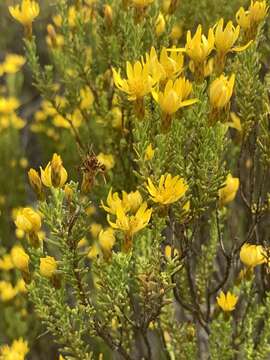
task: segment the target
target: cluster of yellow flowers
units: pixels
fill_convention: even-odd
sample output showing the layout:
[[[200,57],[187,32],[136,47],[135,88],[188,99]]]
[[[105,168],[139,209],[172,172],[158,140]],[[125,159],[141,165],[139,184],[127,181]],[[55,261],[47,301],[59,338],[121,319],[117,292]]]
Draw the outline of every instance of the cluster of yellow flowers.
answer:
[[[55,153],[54,153],[51,161],[47,165],[44,170],[41,166],[40,169],[40,175],[35,169],[31,168],[28,172],[28,176],[30,184],[33,189],[39,198],[42,199],[44,195],[43,185],[48,188],[54,187],[56,188],[60,187],[61,189],[65,184],[67,180],[68,176],[67,172],[63,165],[61,157]]]
[[[268,263],[266,252],[266,250],[260,245],[246,243],[241,247],[240,254],[240,259],[242,263],[246,266],[246,269],[240,272],[240,279],[246,277],[248,278],[251,274],[253,270],[256,266]],[[225,312],[230,312],[234,310],[238,300],[238,296],[234,295],[229,291],[225,294],[222,290],[217,298],[217,303],[221,309]]]
[[[139,117],[144,117],[144,113],[143,98],[150,93],[160,106],[164,119],[164,124],[167,128],[170,124],[171,116],[183,107],[191,105],[197,101],[197,99],[189,99],[192,89],[191,83],[184,77],[179,77],[183,70],[184,59],[182,54],[173,54],[169,57],[166,48],[161,49],[160,59],[157,55],[156,51],[152,46],[150,53],[146,55],[145,60],[137,61],[133,64],[127,61],[126,68],[127,79],[122,79],[120,72],[112,68],[114,81],[117,88],[124,92],[128,95],[128,99],[135,102],[135,111]]]
[[[266,17],[269,6],[268,7],[266,1],[256,1],[252,0],[248,10],[246,10],[242,7],[237,11],[236,18],[237,22],[241,27],[244,31],[247,39],[251,39],[255,37],[257,30],[258,27],[261,21]]]
[[[12,275],[11,271],[15,268],[19,267],[27,272],[28,262],[28,255],[24,251],[20,245],[14,245],[10,251],[10,253],[7,253],[0,258],[0,270],[5,272],[4,280],[0,280],[0,300],[4,302],[10,301],[20,294],[25,294],[27,291],[26,287],[25,280],[28,276],[24,276],[16,280],[16,283],[13,287],[12,280]],[[18,262],[18,257],[23,252],[22,260]]]
[[[152,208],[148,208],[147,203],[143,201],[143,199],[139,191],[127,193],[122,190],[122,199],[119,195],[119,193],[112,193],[112,188],[109,192],[107,199],[107,206],[102,201],[102,206],[108,214],[107,218],[108,222],[112,228],[123,231],[125,235],[123,250],[128,251],[131,247],[134,234],[146,227],[151,219],[152,212]],[[164,176],[163,174],[160,179],[158,187],[155,186],[150,178],[148,178],[148,183],[146,187],[151,197],[152,201],[161,205],[165,206],[176,202],[184,196],[188,188],[188,186],[184,180],[178,176],[172,177],[171,173]],[[184,207],[186,211],[189,209],[189,203],[186,202]],[[111,219],[112,215],[115,219],[114,223]]]
[[[36,247],[40,245],[40,240],[38,236],[41,225],[41,217],[39,213],[35,211],[31,208],[23,208],[17,214],[15,222],[17,229],[22,230],[29,235],[29,239],[32,245]],[[30,257],[21,246],[14,246],[11,251],[11,259],[14,266],[16,268],[20,271],[26,283],[31,283],[31,276],[29,267],[30,263]],[[56,275],[57,271],[57,262],[54,258],[50,256],[43,257],[45,258],[40,258],[40,274],[45,277],[51,279]],[[34,238],[35,242],[32,242]],[[5,259],[6,262],[9,259]]]
[[[122,192],[122,200],[118,193],[112,193],[111,189],[107,198],[107,206],[102,203],[104,209],[108,214],[107,218],[108,222],[112,228],[121,230],[125,233],[125,237],[123,249],[128,252],[132,244],[133,235],[145,227],[146,227],[150,220],[152,212],[152,209],[147,209],[147,203],[143,201],[142,197],[139,191],[132,192],[130,193]],[[115,218],[115,223],[111,219],[112,214]]]
[[[16,113],[20,105],[19,101],[16,97],[7,95],[9,91],[8,86],[4,86],[4,91],[6,92],[6,96],[0,95],[0,132],[5,130],[10,127],[17,129],[22,129],[25,125],[25,121],[20,117]],[[5,83],[8,83],[8,79],[16,75],[20,70],[25,63],[25,58],[19,55],[15,54],[7,54],[4,60],[0,65],[0,77],[4,76]]]
[[[14,340],[11,346],[5,345],[0,347],[0,360],[24,360],[26,355],[29,351],[28,343],[21,338],[17,340]]]
[[[227,108],[233,93],[235,78],[234,73],[229,77],[223,74],[227,54],[231,52],[236,52],[243,51],[250,45],[251,41],[242,46],[235,46],[236,43],[240,36],[241,20],[235,28],[231,20],[225,25],[222,17],[214,27],[209,29],[207,38],[202,32],[202,26],[199,25],[193,38],[190,31],[187,32],[186,43],[185,48],[162,48],[160,57],[157,56],[156,50],[152,47],[150,53],[145,55],[145,60],[137,61],[132,65],[129,61],[126,64],[126,74],[127,78],[123,79],[119,70],[112,69],[113,73],[114,82],[117,88],[127,94],[129,100],[135,102],[135,111],[138,117],[143,118],[144,114],[143,99],[146,95],[151,94],[160,107],[163,114],[163,124],[165,128],[169,128],[171,121],[171,116],[183,107],[192,105],[198,101],[196,98],[189,99],[192,89],[192,84],[183,76],[184,52],[189,58],[189,68],[194,74],[195,80],[199,82],[214,72],[219,76],[210,84],[209,93],[210,102],[212,110],[212,117],[216,117],[216,113]],[[246,12],[256,26],[256,30],[258,25],[265,17],[268,9],[265,0],[261,2],[257,1],[251,3],[250,10]],[[240,13],[245,10],[239,9]],[[239,12],[236,18],[239,19]],[[161,19],[157,26],[160,26]],[[212,56],[213,51],[216,53]],[[170,51],[171,55],[167,55]]]
[[[0,300],[3,302],[8,302],[12,300],[18,295],[27,293],[27,288],[26,290],[25,282],[23,279],[19,279],[15,285],[14,287],[11,282],[5,280],[1,280],[0,283]]]

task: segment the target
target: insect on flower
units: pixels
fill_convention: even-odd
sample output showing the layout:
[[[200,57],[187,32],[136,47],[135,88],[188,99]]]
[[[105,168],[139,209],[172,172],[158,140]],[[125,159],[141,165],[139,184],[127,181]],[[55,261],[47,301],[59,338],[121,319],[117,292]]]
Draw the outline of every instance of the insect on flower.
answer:
[[[105,165],[101,164],[98,159],[93,150],[89,149],[86,154],[81,154],[82,161],[80,167],[79,165],[79,170],[82,174],[82,181],[81,188],[84,193],[88,193],[90,191],[94,185],[95,178],[99,172],[100,173],[101,173],[104,179],[105,184],[106,180],[104,174],[106,169]]]

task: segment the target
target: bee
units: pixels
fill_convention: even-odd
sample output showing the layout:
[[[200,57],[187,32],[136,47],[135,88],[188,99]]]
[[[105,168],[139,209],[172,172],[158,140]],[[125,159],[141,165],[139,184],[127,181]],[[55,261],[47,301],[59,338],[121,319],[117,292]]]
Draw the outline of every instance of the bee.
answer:
[[[87,153],[82,155],[81,154],[82,161],[80,166],[79,167],[79,171],[80,171],[82,175],[82,179],[81,190],[85,193],[86,193],[90,192],[94,185],[95,179],[98,174],[101,173],[103,177],[105,183],[106,183],[105,172],[105,166],[99,162],[93,150],[92,149],[88,149]]]

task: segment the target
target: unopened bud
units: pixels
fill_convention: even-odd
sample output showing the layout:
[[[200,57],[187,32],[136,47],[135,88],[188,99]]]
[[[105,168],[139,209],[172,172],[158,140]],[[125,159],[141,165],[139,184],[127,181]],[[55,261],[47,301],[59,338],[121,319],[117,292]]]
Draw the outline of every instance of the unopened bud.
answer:
[[[62,161],[60,156],[56,154],[54,154],[51,163],[51,178],[52,184],[54,187],[58,187],[60,185],[61,181],[61,177]]]
[[[34,190],[38,197],[40,197],[42,193],[42,184],[41,179],[38,173],[35,169],[31,168],[28,172],[28,174],[29,182],[33,190]]]
[[[110,5],[106,4],[105,6],[104,4],[104,15],[106,23],[107,23],[108,27],[111,27],[112,25],[113,17],[113,13],[112,9]]]

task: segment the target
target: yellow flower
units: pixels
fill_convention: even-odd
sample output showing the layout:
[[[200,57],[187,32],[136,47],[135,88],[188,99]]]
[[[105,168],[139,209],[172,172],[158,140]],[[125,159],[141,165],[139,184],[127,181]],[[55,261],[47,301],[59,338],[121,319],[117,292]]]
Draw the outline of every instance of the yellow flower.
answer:
[[[184,60],[184,56],[180,53],[173,51],[169,57],[168,52],[165,47],[162,48],[159,60],[156,51],[153,46],[150,51],[150,54],[146,54],[146,63],[148,63],[150,69],[154,79],[157,81],[163,82],[169,79],[174,79],[180,75],[183,70]],[[174,51],[174,48],[170,49]]]
[[[164,17],[162,13],[159,13],[159,14],[155,23],[155,32],[158,37],[163,33],[164,33],[166,27],[166,23]]]
[[[18,293],[22,293],[23,294],[27,293],[27,290],[25,281],[22,278],[18,280],[16,284],[15,288]]]
[[[0,98],[0,112],[3,114],[10,114],[17,109],[20,105],[19,101],[15,98],[13,97],[9,97],[11,98]]]
[[[174,42],[178,41],[181,37],[183,33],[183,31],[181,27],[177,25],[174,25],[172,28],[170,35],[170,37]]]
[[[1,258],[0,259],[0,270],[8,271],[14,268],[14,263],[13,265],[12,259],[10,254],[6,254]]]
[[[88,85],[80,90],[80,99],[81,97],[80,108],[83,110],[88,110],[93,104],[94,100],[94,96],[92,91]]]
[[[107,171],[111,170],[114,166],[115,165],[115,161],[113,155],[111,154],[105,154],[101,152],[97,156],[98,161],[103,165],[104,165]]]
[[[62,160],[60,156],[56,154],[54,154],[52,159],[53,160],[49,162],[44,171],[40,166],[42,184],[43,183],[46,187],[63,187],[67,180],[68,175],[66,170],[63,166],[62,164]]]
[[[200,65],[200,68],[196,67],[196,65],[193,60],[190,60],[189,65],[189,69],[190,69],[192,73],[196,73],[196,71],[198,71],[200,72],[200,76],[206,77],[210,76],[213,72],[214,66],[214,58],[210,58],[209,60],[204,62],[204,63]]]
[[[97,238],[98,236],[98,235],[102,229],[102,228],[101,224],[96,223],[92,223],[89,230],[90,230],[90,232],[93,238]]]
[[[233,91],[235,80],[235,76],[233,73],[229,79],[226,76],[222,75],[214,80],[211,84],[210,87],[209,93],[210,101],[212,108],[222,109],[223,108],[228,104],[231,98]]]
[[[17,340],[14,340],[11,346],[5,345],[0,347],[0,360],[24,360],[26,355],[29,351],[28,343],[21,338]]]
[[[20,239],[24,238],[25,234],[26,233],[22,230],[17,228],[15,231],[15,234],[18,239]]]
[[[12,261],[15,267],[21,271],[27,273],[29,272],[29,260],[30,260],[28,255],[21,246],[19,246],[15,245],[11,250],[11,255]]]
[[[179,176],[173,176],[169,174],[167,175],[162,175],[159,181],[158,187],[155,186],[150,178],[148,178],[148,184],[146,187],[154,202],[163,204],[165,205],[173,203],[177,201],[184,196],[187,190],[188,190],[188,186],[183,178],[179,178]]]
[[[242,131],[242,127],[240,118],[233,112],[231,112],[230,115],[232,122],[228,122],[227,125],[230,127],[235,129],[241,133]]]
[[[232,175],[230,174],[228,174],[223,188],[219,189],[218,195],[219,193],[219,198],[220,206],[223,206],[233,201],[237,193],[239,186],[239,179],[237,178],[232,177]]]
[[[246,37],[249,39],[250,38],[255,38],[257,30],[259,24],[266,16],[268,11],[268,7],[265,0],[261,1],[251,1],[251,3],[248,10],[247,11],[242,7],[240,8],[236,14],[236,20],[242,29],[244,29]]]
[[[23,65],[25,64],[26,60],[24,57],[16,54],[7,54],[5,60],[3,64],[3,69],[5,73],[12,74],[18,72]]]
[[[112,119],[112,127],[117,129],[121,129],[122,128],[123,116],[121,109],[119,107],[115,106],[116,107],[113,107],[111,111]]]
[[[106,252],[111,252],[112,249],[115,243],[116,239],[115,240],[114,230],[110,228],[108,228],[108,229],[100,231],[98,239],[99,239],[99,243],[103,251],[104,250]]]
[[[32,24],[35,19],[39,14],[40,10],[39,4],[35,1],[29,0],[22,0],[21,6],[19,5],[13,6],[9,6],[9,11],[13,18],[14,18],[24,26],[27,30],[29,35],[31,35],[32,28]]]
[[[48,256],[44,257],[46,258],[40,258],[40,274],[44,277],[48,278],[52,278],[56,272],[57,270],[57,262],[54,257]]]
[[[6,281],[0,281],[0,300],[4,302],[7,302],[13,299],[17,294],[17,289],[14,288],[11,283],[10,283]],[[1,355],[0,356],[0,360],[2,360],[1,357]],[[1,351],[0,353],[1,354]]]
[[[81,239],[80,239],[77,245],[77,247],[78,249],[86,246],[87,244],[88,246],[88,242],[86,238],[84,237]]]
[[[234,27],[232,21],[229,21],[224,29],[223,30],[224,25],[224,21],[222,17],[218,22],[215,28],[215,45],[217,52],[220,56],[224,56],[229,52],[233,51],[238,52],[245,50],[250,44],[251,43],[247,43],[246,45],[239,47],[233,47],[236,42],[239,36],[240,32],[240,26]]]
[[[221,309],[225,312],[230,312],[234,310],[238,300],[238,297],[235,295],[229,292],[225,295],[223,291],[222,290],[220,294],[217,298],[217,302]]]
[[[260,245],[255,245],[247,243],[241,247],[240,254],[240,259],[247,267],[251,267],[252,268],[262,264],[266,262],[267,261],[265,255],[264,248]]]
[[[27,207],[19,210],[16,217],[15,224],[18,229],[22,230],[27,233],[31,233],[33,232],[37,233],[40,230],[41,226],[41,218],[39,214],[31,208]]]
[[[131,211],[132,213],[136,212],[141,205],[143,201],[143,199],[139,191],[137,189],[136,191],[132,191],[129,193],[122,191],[122,208],[126,210],[127,211]]]
[[[136,8],[141,9],[143,9],[150,5],[150,4],[154,2],[154,0],[131,0],[131,4]]]
[[[76,20],[78,16],[75,6],[70,6],[68,10],[68,24],[70,28],[72,28],[76,26]]]
[[[214,33],[212,28],[210,28],[208,33],[208,37],[206,39],[206,36],[202,34],[202,27],[203,26],[199,25],[193,38],[191,36],[191,32],[189,31],[187,32],[187,36],[185,49],[184,49],[187,54],[195,63],[199,63],[200,64],[204,62],[207,58],[214,48]]]
[[[250,18],[251,22],[257,23],[263,20],[266,16],[269,8],[265,0],[261,1],[254,1],[252,0],[249,8]]]
[[[29,351],[28,345],[27,341],[25,341],[21,338],[17,340],[15,340],[13,341],[12,346],[12,350],[17,353],[21,355],[21,356],[25,356]]]
[[[131,102],[142,98],[151,92],[156,82],[150,74],[149,67],[147,63],[142,65],[142,63],[138,61],[132,66],[130,62],[127,62],[126,69],[127,79],[122,79],[120,74],[120,70],[117,72],[114,68],[112,69],[114,82],[117,88],[124,92],[128,94],[128,98]]]
[[[127,236],[131,238],[133,237],[133,235],[142,229],[147,226],[150,220],[152,212],[152,209],[148,209],[147,207],[147,203],[143,202],[142,204],[134,215],[130,215],[126,214],[121,205],[116,210],[116,219],[115,223],[110,220],[110,216],[108,214],[107,219],[111,227],[117,229],[121,230],[126,233]]]
[[[147,147],[145,151],[144,160],[147,161],[151,161],[154,156],[155,150],[153,148],[151,142]]]
[[[107,206],[102,202],[101,201],[101,205],[105,211],[112,214],[116,214],[117,209],[120,207],[122,208],[124,212],[126,212],[130,211],[135,212],[140,206],[143,200],[141,195],[139,191],[138,190],[134,192],[127,193],[124,191],[122,191],[122,200],[120,197],[118,193],[112,193],[112,189],[111,188],[107,197]]]
[[[89,248],[89,253],[88,251],[87,257],[92,260],[96,258],[99,254],[99,250],[97,245],[96,243]]]
[[[173,82],[172,80],[168,80],[165,87],[164,91],[152,91],[153,98],[158,102],[163,113],[171,115],[178,111],[180,108],[191,105],[197,102],[197,99],[187,99],[190,94],[192,90],[192,84],[187,79],[183,78],[179,78]]]
[[[243,7],[240,7],[236,14],[236,20],[239,26],[245,30],[249,29],[251,26],[250,12],[245,10]]]

